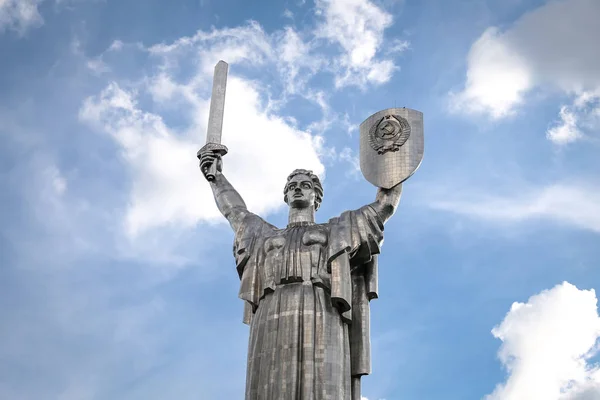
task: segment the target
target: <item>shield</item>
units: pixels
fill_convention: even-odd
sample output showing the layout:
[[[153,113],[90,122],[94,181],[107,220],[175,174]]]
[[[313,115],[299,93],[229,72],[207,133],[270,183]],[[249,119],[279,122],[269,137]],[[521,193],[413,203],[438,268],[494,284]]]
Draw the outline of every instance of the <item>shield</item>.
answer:
[[[408,179],[417,169],[422,161],[424,150],[423,115],[420,111],[404,108],[390,108],[375,113],[360,124],[360,168],[365,178],[375,186],[388,189]]]

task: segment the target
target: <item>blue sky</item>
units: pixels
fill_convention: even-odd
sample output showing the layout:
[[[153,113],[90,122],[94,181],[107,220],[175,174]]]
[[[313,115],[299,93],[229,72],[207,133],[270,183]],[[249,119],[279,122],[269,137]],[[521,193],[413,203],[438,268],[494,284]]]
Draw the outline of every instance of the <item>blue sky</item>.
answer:
[[[242,307],[231,249],[233,234],[213,203],[211,194],[198,169],[195,153],[204,142],[213,66],[221,58],[230,63],[223,140],[231,150],[224,160],[224,172],[254,211],[278,226],[285,225],[287,216],[282,194],[284,179],[294,168],[311,168],[323,178],[325,197],[316,219],[322,221],[373,201],[376,191],[358,171],[358,125],[373,112],[397,105],[421,110],[425,116],[425,158],[418,172],[406,182],[398,213],[387,223],[380,265],[380,298],[372,303],[373,374],[364,379],[363,395],[370,399],[584,400],[600,398],[600,373],[595,363],[600,326],[595,289],[600,288],[600,140],[600,56],[597,0],[504,1],[437,0],[354,0],[226,1],[0,0],[0,339],[0,399],[235,399],[243,397],[248,329],[241,321]]]

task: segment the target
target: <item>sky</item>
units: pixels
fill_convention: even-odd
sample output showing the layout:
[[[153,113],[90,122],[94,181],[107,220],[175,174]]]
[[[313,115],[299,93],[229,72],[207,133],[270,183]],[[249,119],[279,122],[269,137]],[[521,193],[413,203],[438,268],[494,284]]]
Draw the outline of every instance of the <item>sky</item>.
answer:
[[[405,183],[399,210],[387,224],[380,262],[380,298],[371,303],[372,375],[363,378],[363,396],[369,400],[600,400],[599,325],[596,289],[600,289],[600,33],[599,0],[220,0],[0,0],[0,329],[0,399],[73,400],[243,399],[248,327],[241,322],[243,309],[232,251],[233,232],[215,206],[210,189],[199,170],[196,152],[205,141],[213,67],[221,58],[230,64],[222,138],[230,152],[223,158],[224,172],[252,210],[280,228],[288,221],[282,191],[287,175],[295,168],[310,168],[322,178],[325,194],[317,223],[372,202],[377,190],[363,178],[358,166],[359,124],[370,115],[388,107],[410,107],[424,113],[425,155],[419,170]]]

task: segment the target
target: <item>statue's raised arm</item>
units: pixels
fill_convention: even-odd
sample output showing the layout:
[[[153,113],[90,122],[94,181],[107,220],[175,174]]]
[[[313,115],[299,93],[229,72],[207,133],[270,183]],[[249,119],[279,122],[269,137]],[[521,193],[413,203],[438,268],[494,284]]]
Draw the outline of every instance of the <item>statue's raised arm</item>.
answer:
[[[402,189],[402,182],[390,189],[378,188],[375,202],[371,203],[370,205],[378,214],[382,220],[383,223],[387,222],[392,216],[395,212],[398,206],[401,197]]]
[[[225,177],[222,172],[222,156],[228,152],[227,147],[221,144],[221,138],[223,121],[228,70],[228,64],[221,60],[215,66],[209,116],[207,127],[206,144],[198,151],[197,155],[200,160],[200,168],[204,176],[210,184],[218,208],[229,222],[235,233],[248,213],[246,205],[242,198]]]
[[[218,209],[230,224],[234,232],[238,230],[240,225],[248,213],[247,207],[242,197],[226,178],[222,172],[223,164],[221,156],[215,152],[208,150],[203,152],[199,153],[201,171],[210,184]],[[211,168],[214,164],[215,168]]]

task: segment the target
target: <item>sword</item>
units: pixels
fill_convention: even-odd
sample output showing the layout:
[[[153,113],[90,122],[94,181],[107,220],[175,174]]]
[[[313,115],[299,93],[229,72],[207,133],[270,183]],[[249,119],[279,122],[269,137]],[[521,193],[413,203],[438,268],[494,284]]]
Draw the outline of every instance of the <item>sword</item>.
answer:
[[[197,156],[200,159],[201,152],[212,151],[222,156],[228,153],[227,147],[221,144],[221,140],[223,119],[226,87],[228,68],[228,64],[221,60],[216,65],[214,71],[213,83],[208,123],[206,140],[206,144],[198,151]],[[216,161],[210,165],[206,177],[208,181],[214,181],[217,170]]]

